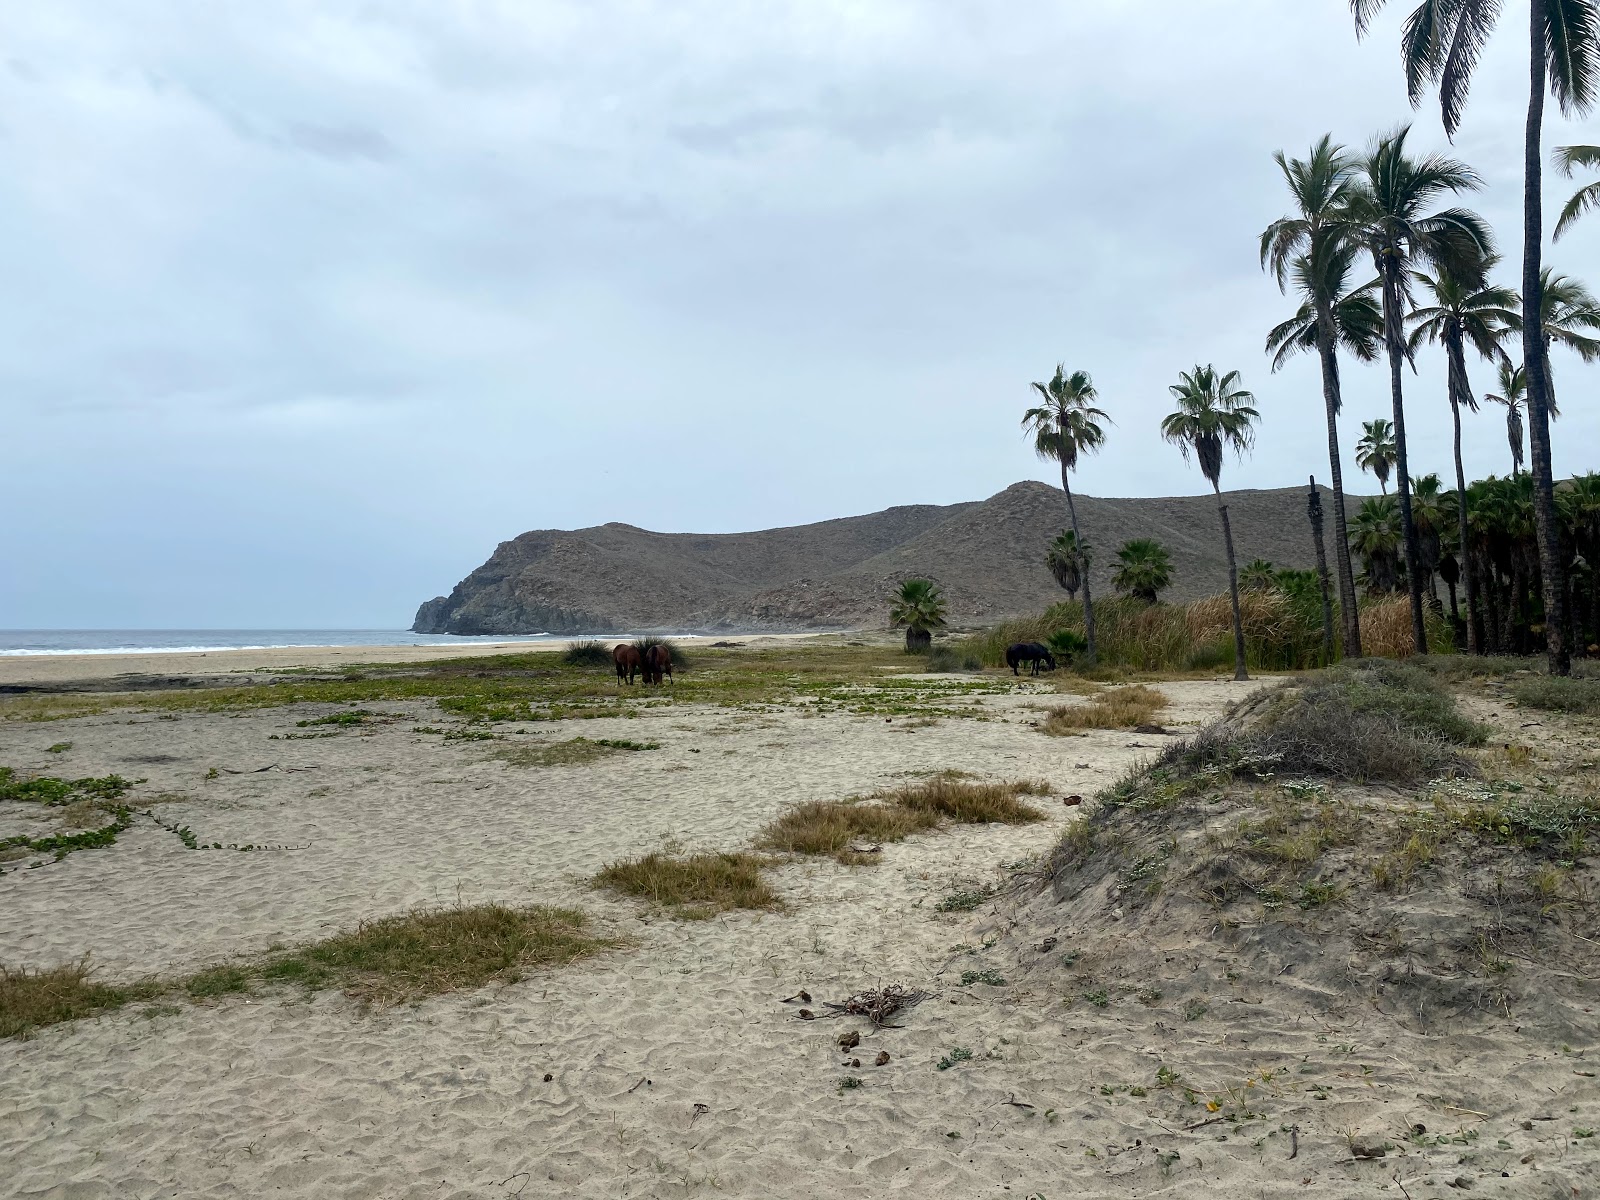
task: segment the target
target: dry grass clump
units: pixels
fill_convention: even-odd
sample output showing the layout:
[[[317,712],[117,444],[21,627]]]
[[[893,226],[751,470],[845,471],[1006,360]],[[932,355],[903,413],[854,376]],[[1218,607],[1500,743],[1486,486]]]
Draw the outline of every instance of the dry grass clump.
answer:
[[[1044,732],[1054,735],[1068,735],[1084,729],[1127,729],[1150,722],[1154,715],[1169,705],[1168,697],[1158,690],[1142,685],[1129,685],[1103,693],[1082,704],[1055,707],[1050,709],[1042,726]]]
[[[134,999],[151,994],[148,985],[117,987],[90,982],[88,962],[81,962],[42,970],[10,970],[0,965],[0,1039],[26,1036],[38,1028],[115,1009]]]
[[[850,848],[859,841],[880,844],[900,841],[913,834],[934,828],[941,822],[937,813],[900,806],[849,801],[813,801],[790,809],[766,827],[758,843],[761,848],[807,855],[830,856],[847,865],[871,861],[871,855]]]
[[[778,896],[768,887],[761,874],[763,859],[748,853],[702,853],[682,857],[656,851],[638,858],[609,864],[592,879],[594,885],[651,902],[684,919],[705,919],[733,909],[778,910],[784,906]]]
[[[905,784],[873,796],[894,806],[963,824],[1001,823],[1008,824],[1026,824],[1046,819],[1044,813],[1018,798],[1024,795],[1044,795],[1050,792],[1049,784],[1041,781],[987,782],[971,781],[954,772],[942,772],[923,780]]]

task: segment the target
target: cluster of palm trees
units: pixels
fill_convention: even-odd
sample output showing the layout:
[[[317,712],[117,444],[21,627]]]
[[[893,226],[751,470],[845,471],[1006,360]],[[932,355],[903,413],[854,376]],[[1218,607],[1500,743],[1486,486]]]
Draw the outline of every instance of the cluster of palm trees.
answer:
[[[1083,590],[1086,661],[1093,663],[1097,655],[1096,630],[1088,569],[1090,547],[1079,526],[1069,476],[1082,457],[1103,447],[1108,416],[1098,405],[1098,396],[1089,373],[1058,366],[1051,380],[1031,384],[1040,402],[1025,412],[1022,424],[1032,433],[1037,454],[1059,465],[1071,526],[1050,545],[1045,563],[1069,594]],[[1237,679],[1247,679],[1246,652],[1239,602],[1239,581],[1228,509],[1221,496],[1220,475],[1227,451],[1241,455],[1251,447],[1259,416],[1250,393],[1241,386],[1239,371],[1220,373],[1212,365],[1197,366],[1169,388],[1176,401],[1175,410],[1161,421],[1161,436],[1177,446],[1186,461],[1195,461],[1216,495],[1228,564]],[[1170,580],[1170,561],[1164,549],[1150,539],[1136,539],[1121,548],[1115,587],[1152,602]]]
[[[1333,606],[1327,576],[1334,575],[1345,656],[1362,654],[1353,548],[1362,559],[1367,590],[1408,592],[1414,649],[1428,650],[1425,595],[1439,608],[1438,582],[1449,589],[1452,618],[1470,651],[1529,650],[1541,632],[1552,675],[1569,673],[1573,643],[1583,646],[1586,620],[1573,612],[1576,595],[1600,607],[1600,518],[1593,499],[1600,487],[1591,474],[1556,489],[1551,467],[1550,424],[1556,409],[1549,350],[1563,344],[1588,361],[1600,357],[1600,306],[1583,286],[1542,262],[1543,109],[1547,90],[1569,114],[1590,109],[1600,77],[1600,0],[1528,0],[1530,88],[1524,147],[1523,259],[1520,290],[1490,280],[1500,261],[1485,221],[1453,200],[1483,186],[1475,170],[1446,154],[1412,152],[1408,127],[1378,137],[1363,153],[1351,153],[1325,134],[1302,159],[1276,155],[1295,210],[1265,229],[1259,243],[1261,265],[1301,304],[1265,341],[1274,371],[1299,352],[1315,352],[1321,371],[1333,506],[1334,569],[1322,568],[1323,607],[1331,636]],[[1205,366],[1183,374],[1172,388],[1178,408],[1161,422],[1161,434],[1196,462],[1217,496],[1233,604],[1237,678],[1245,678],[1238,569],[1219,478],[1225,453],[1249,450],[1258,416],[1236,373]],[[1069,480],[1080,458],[1103,446],[1105,416],[1088,373],[1058,367],[1052,381],[1032,384],[1041,402],[1024,415],[1039,454],[1059,463],[1071,527],[1051,548],[1047,561],[1058,582],[1082,586],[1088,658],[1097,652],[1085,543]],[[1402,60],[1413,105],[1436,86],[1447,133],[1455,135],[1474,71],[1504,5],[1498,0],[1423,0],[1403,24]],[[1424,343],[1444,349],[1454,437],[1455,489],[1446,490],[1437,475],[1413,477],[1407,446],[1404,371]],[[1388,365],[1391,414],[1365,425],[1356,462],[1378,478],[1383,496],[1365,502],[1353,521],[1346,512],[1338,421],[1342,405],[1340,355]],[[1461,454],[1462,410],[1479,411],[1468,373],[1468,353],[1494,364],[1500,389],[1483,397],[1505,409],[1513,463],[1512,477],[1467,485]],[[1570,198],[1554,231],[1558,237],[1583,213],[1600,205],[1600,182],[1592,182]],[[1560,147],[1556,163],[1563,172],[1600,168],[1600,146]],[[1385,0],[1351,0],[1359,36]],[[1321,510],[1313,489],[1312,518],[1321,555]],[[1460,620],[1457,584],[1465,595],[1466,619]],[[1595,637],[1600,641],[1600,612],[1591,611]]]
[[[1360,631],[1336,425],[1341,403],[1338,355],[1343,351],[1362,361],[1388,359],[1393,424],[1357,453],[1384,482],[1388,469],[1395,473],[1400,547],[1417,651],[1427,650],[1422,594],[1429,571],[1407,455],[1402,368],[1424,340],[1444,347],[1455,434],[1454,552],[1466,590],[1468,647],[1480,650],[1486,634],[1473,561],[1472,497],[1460,461],[1460,410],[1478,408],[1466,372],[1467,347],[1504,369],[1497,401],[1506,406],[1517,468],[1526,413],[1533,559],[1520,562],[1525,577],[1536,577],[1550,673],[1569,673],[1574,626],[1568,616],[1573,537],[1564,537],[1550,455],[1550,420],[1556,413],[1548,350],[1558,340],[1592,358],[1589,331],[1599,327],[1591,297],[1543,264],[1543,113],[1547,91],[1568,114],[1589,111],[1600,79],[1600,0],[1526,0],[1530,89],[1524,140],[1523,254],[1520,292],[1496,286],[1487,278],[1497,263],[1488,229],[1475,213],[1439,202],[1482,185],[1470,167],[1442,155],[1412,155],[1405,128],[1379,139],[1363,154],[1351,155],[1325,135],[1302,160],[1276,156],[1297,210],[1269,227],[1261,237],[1261,260],[1283,289],[1300,295],[1300,310],[1267,338],[1275,368],[1296,351],[1315,350],[1321,364],[1334,503],[1335,541],[1345,654],[1360,655]],[[1461,121],[1475,68],[1505,6],[1498,0],[1422,0],[1402,26],[1402,62],[1413,105],[1436,86],[1445,130],[1453,137]],[[1590,183],[1569,200],[1555,229],[1558,238],[1582,213],[1600,203],[1600,184]],[[1565,173],[1600,166],[1600,146],[1559,149],[1556,164]],[[1363,35],[1386,0],[1351,0],[1358,35]],[[1370,254],[1378,278],[1351,288],[1356,261]],[[1485,588],[1492,590],[1508,561],[1492,554]],[[1505,348],[1512,334],[1520,335],[1519,362]]]

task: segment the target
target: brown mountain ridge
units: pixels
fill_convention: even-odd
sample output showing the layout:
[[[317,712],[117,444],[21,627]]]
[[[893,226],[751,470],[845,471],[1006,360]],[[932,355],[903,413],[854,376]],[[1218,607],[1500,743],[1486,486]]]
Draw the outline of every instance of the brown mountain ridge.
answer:
[[[983,501],[938,506],[914,505],[800,526],[733,534],[659,533],[616,522],[579,530],[534,530],[503,543],[450,593],[420,605],[413,631],[457,634],[772,631],[865,628],[885,625],[889,594],[904,578],[929,577],[945,590],[952,624],[973,625],[1031,613],[1065,597],[1042,562],[1047,544],[1067,523],[1061,490],[1025,480]],[[1180,602],[1226,590],[1226,564],[1213,496],[1110,499],[1075,495],[1081,528],[1096,554],[1091,581],[1097,595],[1109,596],[1116,549],[1130,538],[1153,537],[1169,549],[1175,580],[1163,599]],[[1304,488],[1226,492],[1240,564],[1260,556],[1283,568],[1315,565]]]

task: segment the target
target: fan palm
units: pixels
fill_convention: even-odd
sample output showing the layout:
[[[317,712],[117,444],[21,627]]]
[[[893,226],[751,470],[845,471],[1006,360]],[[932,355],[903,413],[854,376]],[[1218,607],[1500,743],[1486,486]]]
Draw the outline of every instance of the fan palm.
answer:
[[[1507,437],[1513,459],[1513,478],[1520,472],[1524,458],[1524,428],[1522,412],[1526,396],[1526,373],[1522,367],[1515,367],[1508,362],[1502,362],[1499,367],[1499,393],[1485,394],[1485,400],[1503,405],[1506,409]]]
[[[1529,95],[1524,141],[1522,304],[1523,360],[1528,369],[1528,402],[1537,543],[1548,626],[1547,649],[1550,674],[1570,674],[1570,649],[1564,640],[1564,586],[1549,439],[1550,395],[1545,375],[1541,321],[1542,191],[1542,133],[1545,97],[1548,89],[1568,116],[1591,109],[1600,75],[1600,0],[1527,0]],[[1501,0],[1423,0],[1407,19],[1402,32],[1402,61],[1413,106],[1428,87],[1437,84],[1444,127],[1453,138],[1460,122],[1474,70],[1502,9]],[[1371,19],[1387,0],[1351,0],[1358,34],[1364,34]]]
[[[1372,474],[1379,480],[1381,493],[1387,494],[1387,482],[1395,462],[1395,444],[1392,425],[1387,419],[1379,418],[1369,422],[1363,422],[1364,435],[1356,445],[1356,461],[1359,468]]]
[[[1235,649],[1235,680],[1247,680],[1245,647],[1240,609],[1238,572],[1227,505],[1222,501],[1219,480],[1225,454],[1230,449],[1241,457],[1253,444],[1255,424],[1260,415],[1252,405],[1253,394],[1239,386],[1240,376],[1238,370],[1219,375],[1212,365],[1196,366],[1193,371],[1181,373],[1178,383],[1168,388],[1177,401],[1177,409],[1161,421],[1162,437],[1178,446],[1186,462],[1193,456],[1216,495],[1227,556]]]
[[[1243,591],[1270,591],[1276,584],[1276,572],[1271,562],[1257,557],[1240,570],[1240,585]]]
[[[1464,275],[1447,267],[1432,274],[1416,271],[1413,277],[1433,302],[1414,308],[1409,316],[1412,326],[1408,349],[1412,354],[1424,340],[1442,345],[1447,359],[1447,392],[1453,421],[1453,449],[1458,501],[1456,509],[1458,554],[1465,559],[1468,535],[1465,496],[1466,485],[1461,446],[1461,409],[1479,410],[1466,370],[1466,347],[1469,342],[1482,358],[1503,362],[1502,339],[1520,323],[1515,291],[1478,282],[1500,261],[1493,255]],[[1470,571],[1464,580],[1467,608],[1467,646],[1470,653],[1479,653],[1475,632],[1479,618],[1475,585]]]
[[[1117,590],[1149,604],[1155,604],[1161,591],[1171,585],[1172,565],[1168,551],[1155,539],[1141,538],[1128,540],[1117,552],[1119,564],[1113,577],[1113,584]]]
[[[1427,266],[1448,267],[1472,283],[1471,273],[1492,253],[1488,226],[1475,214],[1460,208],[1427,211],[1443,195],[1480,188],[1479,176],[1463,163],[1434,153],[1417,159],[1407,153],[1408,128],[1378,138],[1358,164],[1358,179],[1346,212],[1355,234],[1372,254],[1381,285],[1384,320],[1384,341],[1389,363],[1394,432],[1397,493],[1405,550],[1415,652],[1427,651],[1418,562],[1417,532],[1413,521],[1405,423],[1402,368],[1407,355],[1403,321],[1414,271]]]
[[[1025,411],[1022,423],[1034,436],[1035,448],[1040,457],[1056,461],[1059,465],[1074,539],[1078,547],[1086,547],[1076,515],[1069,477],[1082,455],[1097,451],[1104,444],[1105,434],[1102,423],[1110,420],[1108,414],[1095,405],[1098,397],[1089,373],[1082,371],[1067,372],[1059,363],[1049,383],[1031,383],[1043,403]],[[1088,572],[1085,568],[1081,573],[1085,617],[1086,661],[1092,664],[1096,658],[1096,639],[1091,587]]]
[[[931,643],[933,630],[946,625],[946,604],[941,589],[930,580],[915,578],[904,581],[893,595],[890,611],[890,620],[893,627],[905,627],[906,653],[916,653],[927,649]]]
[[[1369,342],[1378,336],[1370,324],[1374,316],[1355,297],[1369,296],[1364,288],[1350,294],[1344,290],[1354,251],[1342,215],[1352,188],[1353,159],[1325,134],[1303,159],[1290,159],[1281,151],[1274,156],[1291,193],[1296,213],[1272,223],[1260,237],[1261,266],[1271,271],[1282,291],[1288,292],[1291,284],[1304,301],[1298,314],[1268,335],[1268,352],[1274,355],[1274,370],[1292,353],[1305,347],[1308,332],[1317,351],[1321,373],[1335,525],[1337,579],[1345,655],[1354,658],[1361,654],[1359,620],[1349,548],[1338,423],[1342,402],[1337,353],[1340,346],[1366,359],[1376,352]],[[1302,320],[1309,304],[1310,325]]]
[[[1080,547],[1076,534],[1070,529],[1061,532],[1052,542],[1046,553],[1045,563],[1058,584],[1074,599],[1081,585],[1089,560],[1089,548],[1086,543]]]
[[[1582,282],[1545,267],[1541,273],[1541,314],[1543,365],[1546,383],[1549,416],[1552,420],[1560,415],[1549,356],[1552,343],[1574,351],[1586,364],[1600,358],[1600,305]]]
[[[1364,500],[1351,525],[1351,546],[1363,559],[1366,588],[1371,593],[1388,593],[1397,589],[1401,571],[1400,555],[1402,539],[1398,510],[1393,497],[1383,496]]]

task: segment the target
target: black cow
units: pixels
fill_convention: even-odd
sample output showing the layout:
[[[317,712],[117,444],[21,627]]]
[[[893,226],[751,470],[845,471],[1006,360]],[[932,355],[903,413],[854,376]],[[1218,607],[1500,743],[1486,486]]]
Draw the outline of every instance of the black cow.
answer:
[[[1057,663],[1049,649],[1042,644],[1034,642],[1012,644],[1008,647],[1005,654],[1006,664],[1012,668],[1014,675],[1019,675],[1018,666],[1025,663],[1031,664],[1031,675],[1038,676],[1042,664],[1045,669],[1053,670],[1057,669]]]

